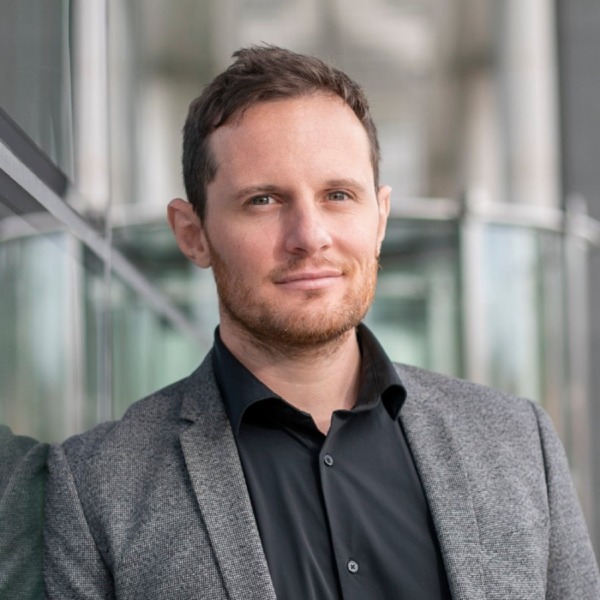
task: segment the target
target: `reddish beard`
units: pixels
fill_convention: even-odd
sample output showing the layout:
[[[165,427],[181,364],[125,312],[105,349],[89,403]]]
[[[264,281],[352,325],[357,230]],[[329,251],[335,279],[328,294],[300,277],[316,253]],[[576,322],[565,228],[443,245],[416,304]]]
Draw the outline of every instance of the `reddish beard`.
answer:
[[[257,293],[256,282],[245,281],[243,275],[233,273],[207,237],[222,316],[226,317],[264,345],[293,348],[308,348],[326,345],[342,337],[359,324],[368,310],[374,297],[379,260],[375,254],[362,268],[354,263],[336,263],[323,259],[296,259],[285,265],[274,269],[267,277],[267,285],[274,285],[285,276],[309,267],[315,269],[330,267],[338,270],[353,283],[336,306],[324,306],[322,310],[308,311],[294,311],[289,307],[279,305],[272,300],[260,297]],[[327,293],[327,289],[304,290],[303,300],[307,305],[317,302]],[[266,284],[259,282],[258,286]]]

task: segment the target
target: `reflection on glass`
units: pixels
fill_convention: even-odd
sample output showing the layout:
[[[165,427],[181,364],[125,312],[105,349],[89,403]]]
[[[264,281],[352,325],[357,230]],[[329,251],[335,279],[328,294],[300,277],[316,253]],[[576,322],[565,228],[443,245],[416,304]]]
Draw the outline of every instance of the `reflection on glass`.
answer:
[[[559,235],[520,227],[489,225],[485,230],[481,279],[485,296],[485,325],[487,333],[491,380],[490,384],[515,394],[542,401],[553,411],[556,401],[552,399],[558,394],[564,397],[566,374],[566,342],[564,338],[565,322],[564,273],[563,241]]]
[[[79,424],[78,413],[80,395],[78,364],[81,330],[77,312],[80,300],[74,289],[82,270],[72,251],[77,251],[70,236],[64,232],[41,236],[25,237],[0,244],[0,312],[3,316],[3,323],[0,329],[0,422],[9,425],[15,432],[46,440],[59,440]]]
[[[479,276],[484,291],[485,309],[486,352],[489,360],[489,384],[517,395],[540,401],[549,412],[568,452],[571,444],[569,437],[569,395],[568,342],[566,317],[565,256],[564,238],[558,233],[504,225],[490,225],[485,228],[482,251],[482,270]]]
[[[112,349],[112,357],[113,411],[116,418],[120,417],[132,402],[173,382],[190,374],[198,365],[208,348],[199,348],[192,338],[184,335],[165,320],[160,318],[141,297],[134,293],[118,278],[113,277],[111,289]]]
[[[491,384],[516,394],[537,399],[541,398],[541,316],[539,247],[536,232],[521,228],[489,226],[484,241],[484,270],[481,275],[485,291],[486,307],[486,323],[488,331]]]
[[[381,267],[375,300],[367,320],[392,359],[453,375],[461,375],[460,328],[460,286],[458,266],[458,231],[455,224],[392,219],[389,224],[386,239],[382,250]]]
[[[188,374],[196,367],[207,348],[199,348],[194,340],[162,318],[140,297],[119,279],[105,280],[105,264],[68,233],[60,232],[32,235],[0,243],[0,314],[4,315],[0,334],[0,423],[9,426],[13,432],[45,441],[59,441],[112,416],[120,416],[129,404],[152,391]]]
[[[0,106],[50,158],[69,176],[73,175],[72,99],[70,49],[70,2],[66,0],[3,0],[0,5]]]

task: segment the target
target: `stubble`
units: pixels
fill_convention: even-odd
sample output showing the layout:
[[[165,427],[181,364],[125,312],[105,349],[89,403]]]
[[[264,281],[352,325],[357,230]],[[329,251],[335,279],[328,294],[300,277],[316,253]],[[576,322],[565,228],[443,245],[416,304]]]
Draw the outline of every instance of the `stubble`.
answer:
[[[211,261],[220,303],[221,319],[228,319],[257,344],[276,353],[281,352],[288,355],[335,346],[344,339],[363,319],[372,303],[375,291],[379,259],[375,255],[362,267],[353,263],[334,264],[325,260],[294,259],[287,264],[274,270],[268,276],[266,282],[259,282],[259,286],[272,284],[286,274],[301,270],[309,261],[312,268],[331,267],[339,269],[343,275],[356,283],[347,289],[340,301],[333,306],[323,301],[323,296],[327,294],[327,289],[302,291],[302,307],[295,311],[291,307],[278,304],[274,300],[261,297],[255,283],[246,280],[242,274],[234,274],[207,237],[211,255]]]

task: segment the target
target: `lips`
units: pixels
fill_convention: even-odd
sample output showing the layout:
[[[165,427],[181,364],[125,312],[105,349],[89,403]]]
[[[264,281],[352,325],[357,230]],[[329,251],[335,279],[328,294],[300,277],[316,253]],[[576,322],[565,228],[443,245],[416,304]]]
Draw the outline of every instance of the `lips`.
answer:
[[[343,272],[338,269],[325,269],[321,270],[306,270],[283,274],[275,279],[275,283],[280,286],[287,289],[308,290],[313,290],[328,287],[340,281],[343,276]]]
[[[290,273],[279,278],[278,277],[277,283],[288,283],[296,281],[308,280],[312,280],[326,278],[340,277],[343,273],[339,270],[335,269],[326,269],[328,270],[310,271],[305,271]]]

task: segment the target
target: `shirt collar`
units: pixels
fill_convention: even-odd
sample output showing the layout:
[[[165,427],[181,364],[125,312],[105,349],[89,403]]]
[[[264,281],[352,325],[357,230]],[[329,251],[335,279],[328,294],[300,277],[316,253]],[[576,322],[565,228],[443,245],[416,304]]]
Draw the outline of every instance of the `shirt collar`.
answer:
[[[222,341],[217,327],[215,331],[213,351],[213,362],[216,380],[223,399],[226,411],[235,434],[239,433],[239,427],[245,412],[249,407],[257,402],[271,398],[278,398],[280,397],[252,374],[229,350]]]
[[[394,365],[385,352],[372,332],[362,322],[357,328],[357,335],[361,351],[361,382],[356,406],[353,410],[367,410],[376,404],[380,398],[392,419],[396,419],[406,398],[406,390]]]
[[[353,410],[357,412],[369,410],[378,403],[381,398],[388,413],[392,419],[396,419],[406,397],[406,391],[394,366],[373,334],[363,323],[357,327],[357,335],[361,351],[361,381],[357,403]],[[258,379],[232,354],[222,341],[217,326],[213,349],[213,362],[216,378],[232,428],[237,436],[243,418],[249,407],[264,400],[273,399],[283,402],[289,407],[290,405]]]

